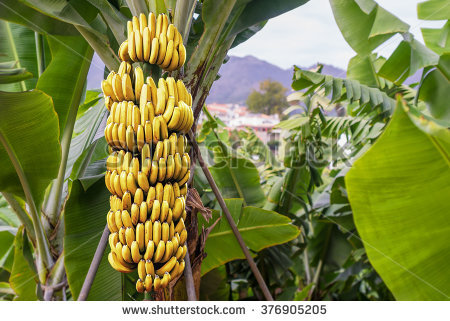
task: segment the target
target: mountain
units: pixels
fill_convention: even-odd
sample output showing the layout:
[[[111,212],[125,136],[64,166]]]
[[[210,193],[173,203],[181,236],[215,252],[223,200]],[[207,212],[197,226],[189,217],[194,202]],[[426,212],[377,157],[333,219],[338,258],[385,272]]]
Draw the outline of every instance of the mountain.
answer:
[[[291,85],[293,72],[293,68],[283,69],[268,62],[259,59],[253,56],[249,56],[241,57],[231,56],[228,62],[222,66],[219,72],[220,78],[214,82],[209,95],[207,99],[207,103],[244,103],[252,89],[257,89],[261,81],[268,79],[278,81],[291,91]],[[345,77],[346,72],[343,70],[330,65],[324,65],[322,73],[331,75],[337,77]],[[306,69],[315,67],[311,66]]]

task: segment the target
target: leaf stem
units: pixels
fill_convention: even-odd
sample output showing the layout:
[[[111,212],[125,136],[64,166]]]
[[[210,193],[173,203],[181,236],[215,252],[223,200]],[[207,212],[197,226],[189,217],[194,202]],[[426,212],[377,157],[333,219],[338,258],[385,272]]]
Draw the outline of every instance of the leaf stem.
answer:
[[[7,33],[9,45],[10,45],[10,49],[12,50],[13,57],[16,62],[16,66],[19,68],[21,68],[20,60],[18,55],[17,50],[12,33],[11,28],[8,22],[4,21],[5,27]],[[23,79],[20,83],[22,92],[27,90],[26,85],[24,80]]]
[[[186,252],[185,261],[185,268],[184,272],[186,289],[188,300],[189,301],[197,301],[196,293],[192,271],[189,253],[189,250],[187,254]]]
[[[14,151],[1,131],[0,132],[0,141],[3,145],[15,169],[21,183],[30,211],[31,218],[33,223],[36,235],[36,242],[37,246],[36,251],[36,263],[38,271],[39,279],[42,284],[45,284],[48,267],[53,264],[53,259],[50,250],[48,241],[43,229],[43,227],[39,218],[39,214],[27,179],[22,167]]]
[[[36,56],[37,58],[38,73],[39,77],[41,76],[45,69],[45,52],[43,35],[35,31]]]
[[[52,225],[56,225],[60,215],[60,211],[63,189],[66,173],[67,164],[70,146],[78,110],[82,94],[86,80],[86,76],[90,66],[90,62],[94,51],[89,47],[87,47],[86,57],[90,57],[87,60],[83,59],[77,81],[73,92],[66,123],[61,140],[61,148],[62,156],[57,178],[53,183],[48,198],[48,206],[46,209],[46,213]]]
[[[11,194],[6,192],[2,192],[2,194],[5,199],[14,211],[23,225],[24,225],[29,237],[33,244],[37,243],[36,242],[36,239],[34,227],[32,222],[29,216],[25,210],[24,210],[15,197]]]

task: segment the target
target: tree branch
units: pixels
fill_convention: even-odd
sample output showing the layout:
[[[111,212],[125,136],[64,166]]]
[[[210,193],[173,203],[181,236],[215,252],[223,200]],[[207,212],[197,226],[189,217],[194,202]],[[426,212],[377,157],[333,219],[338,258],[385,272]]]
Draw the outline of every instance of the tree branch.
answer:
[[[193,278],[190,259],[189,252],[187,252],[185,258],[185,268],[184,273],[186,284],[186,289],[188,300],[189,301],[197,301],[196,294],[195,286]]]
[[[191,143],[198,160],[199,164],[203,171],[216,197],[235,236],[241,248],[256,279],[267,301],[273,301],[272,296],[257,266],[251,255],[251,254],[244,241],[231,215],[219,190],[210,172],[201,155],[199,147],[191,130],[188,134]]]
[[[107,225],[106,225],[100,240],[93,258],[89,269],[85,279],[81,290],[77,300],[80,301],[85,301],[87,298],[92,285],[99,267],[101,261],[108,242],[109,230]]]

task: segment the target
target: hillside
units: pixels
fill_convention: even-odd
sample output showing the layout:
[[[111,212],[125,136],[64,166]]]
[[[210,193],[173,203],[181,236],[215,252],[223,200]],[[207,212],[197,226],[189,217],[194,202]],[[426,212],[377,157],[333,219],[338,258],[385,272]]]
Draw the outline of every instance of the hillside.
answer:
[[[292,80],[293,68],[287,69],[286,70],[267,62],[252,56],[241,57],[231,56],[228,62],[222,66],[219,72],[221,77],[213,85],[210,94],[207,99],[207,103],[245,103],[246,99],[253,88],[258,88],[259,83],[264,80],[269,78],[278,81],[290,90]],[[339,77],[345,77],[345,71],[329,65],[324,65],[323,73]]]

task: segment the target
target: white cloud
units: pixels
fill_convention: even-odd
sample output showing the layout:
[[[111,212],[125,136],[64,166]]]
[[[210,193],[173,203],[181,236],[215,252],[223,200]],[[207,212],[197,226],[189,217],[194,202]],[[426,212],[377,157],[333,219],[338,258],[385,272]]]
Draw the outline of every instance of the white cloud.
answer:
[[[355,53],[343,38],[333,16],[328,0],[311,0],[305,5],[270,20],[260,32],[246,42],[231,50],[229,54],[240,56],[252,55],[256,57],[270,62],[283,68],[289,68],[293,65],[308,66],[320,62],[346,68],[348,61]],[[411,26],[411,32],[422,42],[420,28],[427,26],[440,27],[442,22],[418,21],[416,11],[417,3],[424,0],[381,0],[376,1],[387,10],[396,15]],[[377,50],[385,56],[390,54],[401,40],[401,36],[395,36]]]

